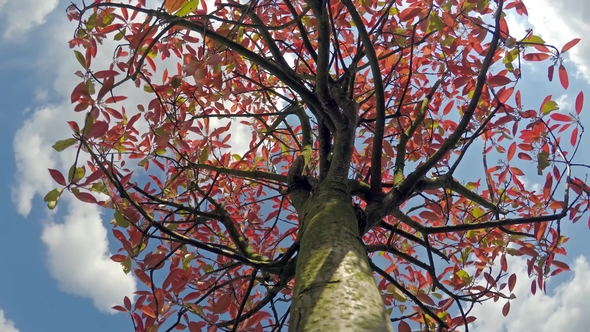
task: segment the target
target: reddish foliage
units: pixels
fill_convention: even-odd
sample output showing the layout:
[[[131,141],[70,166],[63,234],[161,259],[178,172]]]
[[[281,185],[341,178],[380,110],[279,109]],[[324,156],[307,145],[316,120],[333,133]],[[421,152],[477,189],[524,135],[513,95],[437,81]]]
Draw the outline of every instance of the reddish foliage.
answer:
[[[69,122],[79,150],[91,158],[82,168],[76,162],[67,181],[60,171],[50,170],[51,177],[82,201],[116,209],[113,235],[121,244],[121,250],[111,258],[143,283],[133,306],[128,297],[112,309],[129,313],[137,331],[224,329],[250,330],[279,329],[285,323],[286,311],[276,300],[292,298],[293,274],[285,271],[298,249],[298,217],[291,199],[294,169],[311,186],[341,166],[348,175],[348,187],[366,247],[375,265],[375,277],[387,305],[407,312],[391,311],[399,331],[411,331],[409,322],[431,326],[442,325],[450,329],[473,322],[476,317],[458,314],[457,305],[493,298],[507,300],[501,312],[507,316],[517,275],[507,276],[509,255],[527,257],[532,292],[546,287],[545,278],[570,268],[554,257],[565,253],[557,225],[564,217],[577,221],[588,207],[590,188],[572,174],[572,162],[584,132],[578,119],[583,107],[583,93],[576,98],[574,114],[561,113],[549,95],[538,110],[522,110],[521,91],[513,92],[522,75],[516,61],[551,61],[548,74],[551,81],[555,66],[563,89],[570,83],[560,53],[533,34],[512,37],[504,15],[495,15],[496,8],[527,16],[523,1],[468,1],[461,7],[436,1],[407,1],[399,11],[395,1],[328,1],[325,9],[331,19],[322,21],[304,1],[253,2],[248,6],[217,3],[210,17],[205,2],[165,0],[161,10],[145,8],[145,0],[122,4],[98,0],[84,8],[68,7],[67,18],[81,22],[71,46],[85,49],[75,55],[84,71],[71,96],[74,112],[87,112],[85,123]],[[94,69],[92,60],[102,49],[104,40],[118,41],[111,67]],[[349,159],[333,164],[344,137],[335,134],[354,126],[355,141]],[[541,192],[532,191],[522,180],[530,160],[545,179]],[[134,110],[120,90],[128,80],[147,93]],[[484,168],[457,180],[456,168],[477,155]],[[231,141],[239,126],[247,126],[249,137]],[[99,201],[87,191],[109,194],[108,201]],[[465,158],[478,140],[484,150]],[[562,47],[564,53],[580,41],[576,38]],[[234,149],[240,143],[247,147],[239,155]],[[490,274],[489,267],[497,260],[501,263]]]

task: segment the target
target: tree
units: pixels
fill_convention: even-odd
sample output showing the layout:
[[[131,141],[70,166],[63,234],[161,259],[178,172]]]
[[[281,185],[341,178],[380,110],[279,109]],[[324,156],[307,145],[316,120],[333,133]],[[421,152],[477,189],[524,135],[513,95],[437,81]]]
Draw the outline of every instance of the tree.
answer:
[[[506,302],[503,313],[508,314],[517,275],[508,273],[507,256],[526,256],[534,292],[545,288],[545,279],[570,268],[557,257],[565,253],[560,226],[561,219],[579,220],[588,207],[590,189],[572,170],[583,132],[579,117],[583,104],[583,92],[578,93],[573,114],[562,113],[552,97],[527,96],[541,108],[525,110],[517,84],[524,74],[520,61],[546,61],[549,65],[549,81],[557,67],[560,84],[567,90],[569,79],[561,57],[580,40],[573,40],[558,50],[528,30],[525,36],[511,36],[504,14],[528,15],[522,0],[408,1],[314,1],[274,0],[242,2],[229,1],[167,0],[150,9],[143,0],[120,3],[100,0],[67,9],[68,18],[80,23],[70,44],[82,69],[71,98],[75,112],[85,112],[85,123],[70,122],[73,136],[55,144],[56,151],[75,146],[77,157],[66,178],[58,169],[49,172],[60,186],[44,198],[53,209],[66,188],[80,200],[114,210],[113,233],[122,248],[111,258],[143,283],[134,304],[129,297],[113,309],[129,313],[136,331],[206,330],[259,331],[288,329],[292,331],[367,331],[454,330],[477,319],[469,314],[474,304],[489,300]],[[252,132],[247,153],[236,154],[228,144],[232,126],[248,126]],[[127,96],[116,94],[127,81],[151,95],[131,112],[125,108]],[[118,43],[109,68],[93,68],[92,61],[112,39]],[[524,168],[533,166],[545,180],[541,190],[535,192],[523,184]],[[460,175],[462,166],[475,171]]]

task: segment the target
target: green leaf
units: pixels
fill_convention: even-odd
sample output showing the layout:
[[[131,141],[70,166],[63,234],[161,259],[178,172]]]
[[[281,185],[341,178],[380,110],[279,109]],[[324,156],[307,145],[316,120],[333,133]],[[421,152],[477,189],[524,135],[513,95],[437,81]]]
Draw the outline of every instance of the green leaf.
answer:
[[[549,154],[548,153],[543,151],[544,152],[540,152],[537,156],[537,163],[538,163],[537,167],[538,171],[538,175],[542,175],[543,174],[543,170],[549,166],[550,166],[549,158]]]
[[[512,256],[515,256],[519,254],[518,250],[513,248],[507,248],[506,251],[506,253]]]
[[[76,144],[77,140],[74,138],[69,138],[67,139],[58,141],[52,146],[55,151],[60,152],[73,145]]]
[[[107,14],[103,16],[103,20],[101,26],[103,27],[108,26],[114,21],[115,17],[113,14],[107,13]]]
[[[485,213],[481,208],[477,207],[473,209],[472,213],[474,217],[474,218],[478,219],[482,217]]]
[[[199,157],[199,162],[200,164],[204,164],[208,159],[209,155],[209,147],[207,146],[202,149],[202,150]]]
[[[192,12],[198,7],[199,1],[200,0],[189,0],[184,3],[174,15],[180,17],[184,16]]]
[[[129,256],[127,256],[121,264],[122,267],[125,274],[128,274],[131,270],[131,260]]]
[[[85,69],[87,69],[86,65],[86,61],[84,57],[81,52],[75,50],[74,52],[77,60],[82,66]]]
[[[100,182],[95,182],[97,183],[93,183],[91,187],[91,190],[98,193],[102,193],[106,195],[110,194],[109,193],[104,183]]]
[[[477,4],[477,8],[480,13],[484,12],[485,9],[488,5],[489,0],[484,0],[482,1],[478,1]]]
[[[143,167],[147,164],[148,160],[148,158],[146,157],[142,159],[137,165],[141,167]]]
[[[88,79],[85,83],[85,91],[87,92],[91,95],[95,94],[96,90],[95,92],[94,82],[93,84],[92,80]]]
[[[214,270],[212,266],[208,264],[205,264],[201,266],[201,267],[205,273],[209,273],[213,271]]]
[[[124,28],[114,36],[114,40],[118,41],[123,39],[124,35],[125,37],[126,29]]]
[[[531,43],[541,44],[545,44],[545,41],[540,37],[535,35],[531,35],[525,39],[524,42]]]
[[[93,29],[96,26],[97,14],[96,12],[89,16],[89,17],[86,24],[86,29],[89,31]]]
[[[437,15],[433,14],[434,15],[430,15],[430,21],[428,30],[431,31],[439,31],[443,29],[444,25],[444,23],[441,18]]]
[[[149,93],[153,93],[154,91],[150,85],[149,84],[145,84],[143,88],[144,91]]]
[[[301,153],[304,157],[304,165],[308,165],[311,159],[312,153],[312,147],[311,145],[307,145],[303,147],[303,149]]]
[[[172,78],[171,82],[171,86],[176,89],[176,88],[180,87],[180,86],[182,82],[180,78],[176,76]]]
[[[195,257],[194,254],[188,254],[184,256],[182,263],[182,269],[186,271],[190,266],[190,264],[194,258]]]
[[[60,198],[63,191],[63,188],[55,188],[49,192],[45,195],[44,200],[46,202],[49,209],[53,210],[56,206]]]
[[[117,210],[116,210],[114,214],[115,221],[116,225],[120,227],[125,228],[129,227],[130,225],[129,221]]]
[[[85,125],[83,129],[83,134],[84,136],[88,135],[91,131],[94,124],[94,120],[91,115],[87,115],[86,118]]]
[[[283,154],[288,155],[290,154],[290,150],[289,146],[285,145],[286,144],[281,144],[281,152],[282,150]],[[305,164],[307,164],[306,162]]]
[[[545,115],[546,115],[552,112],[552,111],[559,110],[559,107],[555,101],[551,100],[548,100],[543,106],[541,110],[541,112]]]
[[[400,302],[404,302],[407,301],[407,298],[403,292],[393,285],[389,284],[387,287],[387,292],[391,294],[396,300]]]
[[[455,274],[466,284],[470,284],[472,280],[472,277],[464,270],[460,270]]]
[[[85,173],[85,168],[83,167],[74,168],[74,165],[72,165],[68,173],[68,177],[69,181],[75,183],[82,179],[84,177]]]
[[[156,149],[154,153],[157,155],[164,155],[166,153],[166,149],[164,148],[160,148]]]

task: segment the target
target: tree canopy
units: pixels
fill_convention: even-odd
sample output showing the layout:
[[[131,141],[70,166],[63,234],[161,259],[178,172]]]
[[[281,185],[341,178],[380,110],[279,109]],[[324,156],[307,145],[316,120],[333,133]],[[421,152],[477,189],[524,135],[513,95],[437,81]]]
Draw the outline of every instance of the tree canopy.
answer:
[[[53,146],[57,150],[76,149],[76,160],[68,172],[51,169],[49,174],[60,185],[44,198],[53,209],[66,189],[82,201],[113,210],[112,234],[120,243],[120,250],[111,257],[142,283],[135,299],[125,298],[114,309],[129,314],[135,331],[279,331],[287,328],[291,331],[438,331],[467,330],[476,317],[470,314],[474,304],[486,301],[504,301],[503,314],[508,315],[517,276],[509,271],[507,256],[525,256],[533,281],[530,291],[545,290],[547,278],[570,268],[558,257],[566,253],[559,223],[579,220],[588,208],[590,188],[575,173],[582,166],[574,162],[584,131],[579,119],[585,96],[579,91],[572,114],[562,112],[552,96],[525,95],[518,88],[527,83],[523,62],[544,62],[565,90],[569,85],[564,56],[580,39],[554,47],[530,30],[523,35],[511,34],[505,15],[528,15],[522,0],[300,0],[201,1],[197,0],[123,1],[98,0],[68,7],[67,17],[78,24],[70,44],[80,65],[79,83],[72,92],[73,111],[85,113],[83,122],[70,121],[71,135]],[[537,191],[523,183],[531,168],[545,180]],[[239,127],[248,131],[240,153],[230,144]],[[145,100],[130,99],[121,89],[133,85],[144,92]],[[92,63],[99,52],[113,52],[111,64]]]

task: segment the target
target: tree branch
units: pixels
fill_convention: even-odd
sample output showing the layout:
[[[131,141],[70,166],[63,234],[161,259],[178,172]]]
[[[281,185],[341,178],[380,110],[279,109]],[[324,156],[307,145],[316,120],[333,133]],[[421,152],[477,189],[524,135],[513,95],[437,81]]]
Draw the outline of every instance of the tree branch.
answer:
[[[429,227],[425,227],[423,231],[424,234],[434,234],[456,232],[500,227],[501,226],[514,225],[532,223],[537,223],[558,220],[567,216],[567,212],[565,211],[558,214],[554,214],[550,215],[533,217],[509,218],[482,223],[464,224],[447,226]]]
[[[486,80],[487,73],[491,65],[500,40],[500,22],[503,5],[503,0],[498,0],[498,4],[495,21],[496,27],[488,52],[482,64],[474,90],[472,98],[462,118],[454,132],[445,140],[437,151],[421,165],[416,168],[398,187],[392,190],[387,194],[379,211],[374,212],[379,214],[379,219],[393,211],[410,196],[413,189],[420,179],[430,170],[456,145],[468,126],[473,116],[479,102]],[[373,221],[377,218],[370,218]]]
[[[367,31],[364,23],[351,0],[343,0],[342,2],[347,8],[352,20],[356,26],[360,38],[364,46],[364,51],[370,64],[375,92],[376,119],[372,150],[371,155],[371,196],[376,197],[382,196],[382,177],[381,164],[383,145],[383,140],[385,125],[385,101],[384,90],[381,72],[377,56],[370,37]]]
[[[434,320],[441,326],[448,328],[448,325],[429,308],[420,301],[415,295],[410,292],[387,273],[376,265],[372,260],[369,260],[372,269],[393,285],[397,288],[409,298],[429,316]]]
[[[422,178],[414,189],[419,192],[426,190],[441,188],[453,190],[467,199],[476,203],[490,210],[495,213],[506,214],[509,212],[500,208],[486,199],[462,185],[449,174],[444,175],[432,178]]]

